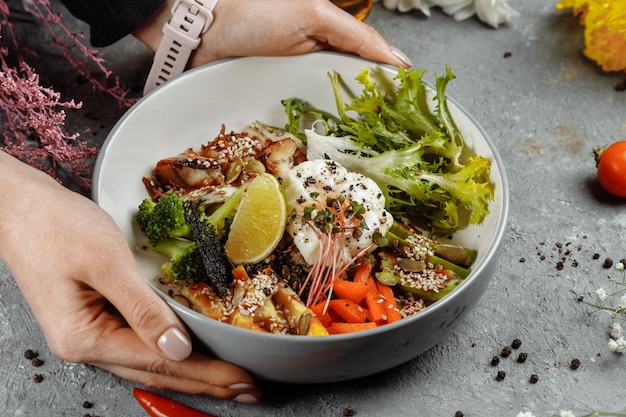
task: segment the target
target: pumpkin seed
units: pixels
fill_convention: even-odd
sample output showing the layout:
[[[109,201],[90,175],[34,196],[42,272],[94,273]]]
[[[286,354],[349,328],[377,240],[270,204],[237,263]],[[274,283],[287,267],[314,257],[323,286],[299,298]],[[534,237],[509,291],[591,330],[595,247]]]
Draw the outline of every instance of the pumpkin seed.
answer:
[[[263,163],[256,159],[250,159],[244,164],[244,169],[249,173],[262,174],[266,172],[266,171],[265,167]]]
[[[184,306],[188,308],[192,308],[192,306],[189,300],[184,296],[179,294],[176,294],[172,296],[172,299],[176,301]]]
[[[413,272],[419,272],[423,271],[426,267],[425,261],[412,258],[406,258],[398,257],[397,259],[399,267],[406,271]]]
[[[282,268],[282,278],[287,281],[289,281],[291,277],[291,272],[289,266],[285,265],[283,265]]]
[[[438,244],[434,249],[434,254],[455,264],[460,265],[467,265],[471,264],[471,260],[468,254],[464,248],[460,246],[456,245],[448,244]]]
[[[310,315],[309,313],[305,313],[300,316],[300,318],[298,322],[298,334],[301,335],[306,335],[308,332],[310,324]]]
[[[241,158],[236,158],[229,164],[226,170],[225,175],[225,183],[230,184],[238,178],[242,171],[243,166],[243,162]]]

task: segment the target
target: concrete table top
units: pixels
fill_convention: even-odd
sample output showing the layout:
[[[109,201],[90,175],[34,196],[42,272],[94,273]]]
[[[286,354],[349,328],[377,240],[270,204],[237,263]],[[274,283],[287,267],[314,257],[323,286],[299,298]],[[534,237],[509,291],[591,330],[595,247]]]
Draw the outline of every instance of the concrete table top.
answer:
[[[626,201],[603,194],[596,181],[592,149],[626,137],[626,92],[616,91],[615,86],[626,79],[626,73],[603,73],[595,63],[582,56],[583,30],[571,13],[554,10],[555,0],[509,1],[521,15],[495,31],[474,18],[460,23],[435,9],[429,19],[417,12],[405,14],[384,10],[378,2],[367,20],[419,67],[441,74],[449,64],[457,76],[447,92],[474,116],[497,144],[510,180],[511,206],[509,226],[496,275],[482,300],[450,337],[421,356],[393,370],[362,379],[335,384],[307,385],[263,384],[265,399],[261,405],[247,405],[209,398],[167,392],[167,396],[222,417],[249,416],[339,416],[349,407],[356,416],[403,416],[452,417],[459,410],[467,417],[505,417],[531,410],[537,417],[570,409],[580,416],[593,411],[625,412],[626,404],[623,385],[626,356],[608,351],[610,315],[602,313],[590,315],[591,307],[577,301],[577,294],[594,291],[593,285],[609,287],[607,276],[623,277],[615,268],[603,268],[604,258],[626,259]],[[90,415],[105,417],[146,415],[132,397],[133,384],[94,367],[63,362],[52,355],[39,328],[6,267],[0,263],[0,415],[41,417]],[[68,125],[76,131],[91,130],[83,136],[98,147],[124,110],[67,74],[68,64],[51,50],[44,33],[24,22],[24,28],[45,58],[37,69],[43,79],[67,96],[83,101],[83,110],[68,113]],[[125,84],[140,90],[150,62],[149,54],[130,38],[102,50],[103,56]],[[518,338],[523,344],[497,366],[490,365],[492,358]],[[23,355],[28,348],[37,351],[44,364],[36,369]],[[520,351],[528,354],[524,363],[516,361]],[[498,369],[507,372],[504,380],[496,380]],[[34,384],[33,374],[40,373],[45,380]],[[81,407],[85,400],[93,403],[91,410]],[[576,358],[581,364],[577,370],[570,366]],[[537,374],[538,382],[530,383],[530,375]]]

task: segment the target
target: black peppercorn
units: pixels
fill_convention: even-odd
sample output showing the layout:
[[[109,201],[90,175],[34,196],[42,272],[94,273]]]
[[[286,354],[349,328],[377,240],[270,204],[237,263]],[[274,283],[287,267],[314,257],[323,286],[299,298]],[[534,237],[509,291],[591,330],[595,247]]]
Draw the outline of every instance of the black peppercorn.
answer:
[[[82,405],[83,408],[87,408],[87,409],[92,407],[93,405],[92,403],[88,401],[84,401]]]
[[[493,366],[497,366],[499,364],[500,360],[501,359],[497,356],[493,356],[492,360],[491,361],[491,365]]]
[[[518,357],[517,360],[518,363],[524,363],[526,360],[528,355],[525,352],[521,352]]]
[[[500,381],[504,380],[506,376],[506,372],[501,370],[502,371],[498,371],[496,378],[496,380]]]
[[[501,356],[504,357],[508,357],[512,352],[512,350],[511,346],[508,346],[508,345],[504,347],[503,348],[501,352]]]
[[[522,343],[520,339],[514,339],[511,345],[513,349],[518,349],[521,345]]]
[[[342,416],[346,417],[350,417],[355,415],[354,411],[350,408],[347,407],[342,409]]]
[[[32,366],[37,367],[42,366],[44,363],[44,361],[38,358],[33,358],[31,362]]]
[[[464,413],[461,411],[456,411],[455,413],[455,417],[464,417]]]
[[[613,260],[611,258],[607,258],[604,260],[603,267],[607,269],[612,267],[613,263]]]
[[[33,381],[36,383],[42,382],[44,378],[43,377],[41,374],[35,374],[33,377]]]
[[[534,374],[533,373],[530,377],[530,383],[534,384],[538,382],[538,375]]]
[[[571,362],[571,366],[570,364],[571,369],[575,370],[579,368],[580,366],[580,360],[578,359],[573,359]]]
[[[27,359],[31,360],[37,357],[38,355],[38,353],[30,349],[29,349],[24,352],[24,357]]]

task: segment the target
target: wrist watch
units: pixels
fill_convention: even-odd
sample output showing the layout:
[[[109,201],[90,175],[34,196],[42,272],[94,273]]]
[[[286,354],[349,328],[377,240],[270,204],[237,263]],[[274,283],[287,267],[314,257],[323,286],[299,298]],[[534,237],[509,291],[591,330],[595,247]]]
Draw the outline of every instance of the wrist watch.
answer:
[[[163,36],[156,51],[151,69],[144,88],[144,95],[165,82],[184,71],[192,51],[196,49],[200,43],[200,37],[209,27],[213,20],[212,12],[218,0],[176,0],[172,8],[172,19],[163,25]]]

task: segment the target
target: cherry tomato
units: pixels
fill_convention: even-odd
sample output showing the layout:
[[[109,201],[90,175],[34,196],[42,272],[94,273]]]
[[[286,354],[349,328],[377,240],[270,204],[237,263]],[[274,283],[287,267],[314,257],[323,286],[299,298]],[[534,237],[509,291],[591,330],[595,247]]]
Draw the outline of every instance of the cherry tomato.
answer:
[[[599,152],[597,158],[597,178],[602,187],[609,193],[619,197],[626,197],[626,141],[619,141],[612,144]]]

